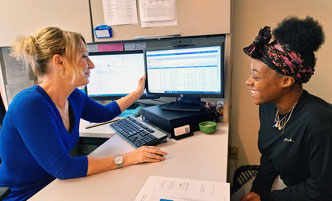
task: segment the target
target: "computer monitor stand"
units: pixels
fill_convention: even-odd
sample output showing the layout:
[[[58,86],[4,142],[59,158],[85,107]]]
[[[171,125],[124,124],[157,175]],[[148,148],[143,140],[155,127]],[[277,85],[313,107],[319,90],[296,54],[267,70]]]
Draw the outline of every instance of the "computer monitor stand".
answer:
[[[162,110],[181,111],[187,111],[198,112],[203,110],[204,108],[204,104],[205,103],[201,102],[200,98],[181,98],[179,101],[171,102],[160,106]]]

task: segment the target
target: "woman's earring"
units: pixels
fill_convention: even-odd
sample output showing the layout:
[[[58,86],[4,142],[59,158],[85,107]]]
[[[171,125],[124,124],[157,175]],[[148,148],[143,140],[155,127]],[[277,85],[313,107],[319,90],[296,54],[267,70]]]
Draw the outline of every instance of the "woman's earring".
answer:
[[[67,76],[67,72],[63,67],[62,70],[61,68],[59,73],[61,78],[65,79]]]

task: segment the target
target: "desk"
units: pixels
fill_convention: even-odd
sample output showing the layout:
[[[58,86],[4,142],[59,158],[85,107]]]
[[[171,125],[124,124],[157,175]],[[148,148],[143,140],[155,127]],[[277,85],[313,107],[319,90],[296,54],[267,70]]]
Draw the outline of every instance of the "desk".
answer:
[[[226,182],[227,172],[228,131],[228,124],[219,122],[216,133],[209,135],[199,132],[195,132],[193,136],[178,140],[168,139],[167,143],[156,145],[169,154],[167,160],[157,163],[147,163],[130,166],[86,177],[74,179],[62,180],[57,179],[33,196],[30,200],[79,200],[83,201],[88,200],[127,201],[133,201],[149,176],[151,175],[160,176],[177,177],[191,179],[211,180],[213,181]],[[90,154],[90,156],[106,156],[112,154],[128,152],[134,148],[116,134]]]

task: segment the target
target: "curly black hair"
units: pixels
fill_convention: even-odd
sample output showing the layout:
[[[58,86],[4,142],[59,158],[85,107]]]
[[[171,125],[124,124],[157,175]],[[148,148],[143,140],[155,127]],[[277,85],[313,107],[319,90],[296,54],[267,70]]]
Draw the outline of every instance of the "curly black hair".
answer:
[[[321,45],[324,41],[325,37],[321,25],[311,17],[307,17],[304,19],[300,19],[296,17],[288,17],[281,22],[273,31],[274,38],[282,44],[287,44],[292,49],[300,53],[308,66],[315,67],[316,59],[313,51],[317,51]]]

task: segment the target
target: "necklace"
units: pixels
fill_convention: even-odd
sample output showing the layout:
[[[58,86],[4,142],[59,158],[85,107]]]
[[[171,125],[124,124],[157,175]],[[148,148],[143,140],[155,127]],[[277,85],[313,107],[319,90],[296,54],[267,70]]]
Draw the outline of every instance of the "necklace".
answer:
[[[286,125],[290,119],[292,115],[294,109],[297,103],[297,101],[292,108],[280,119],[279,108],[277,111],[275,115],[275,118],[273,127],[278,128],[279,131],[283,131]]]

